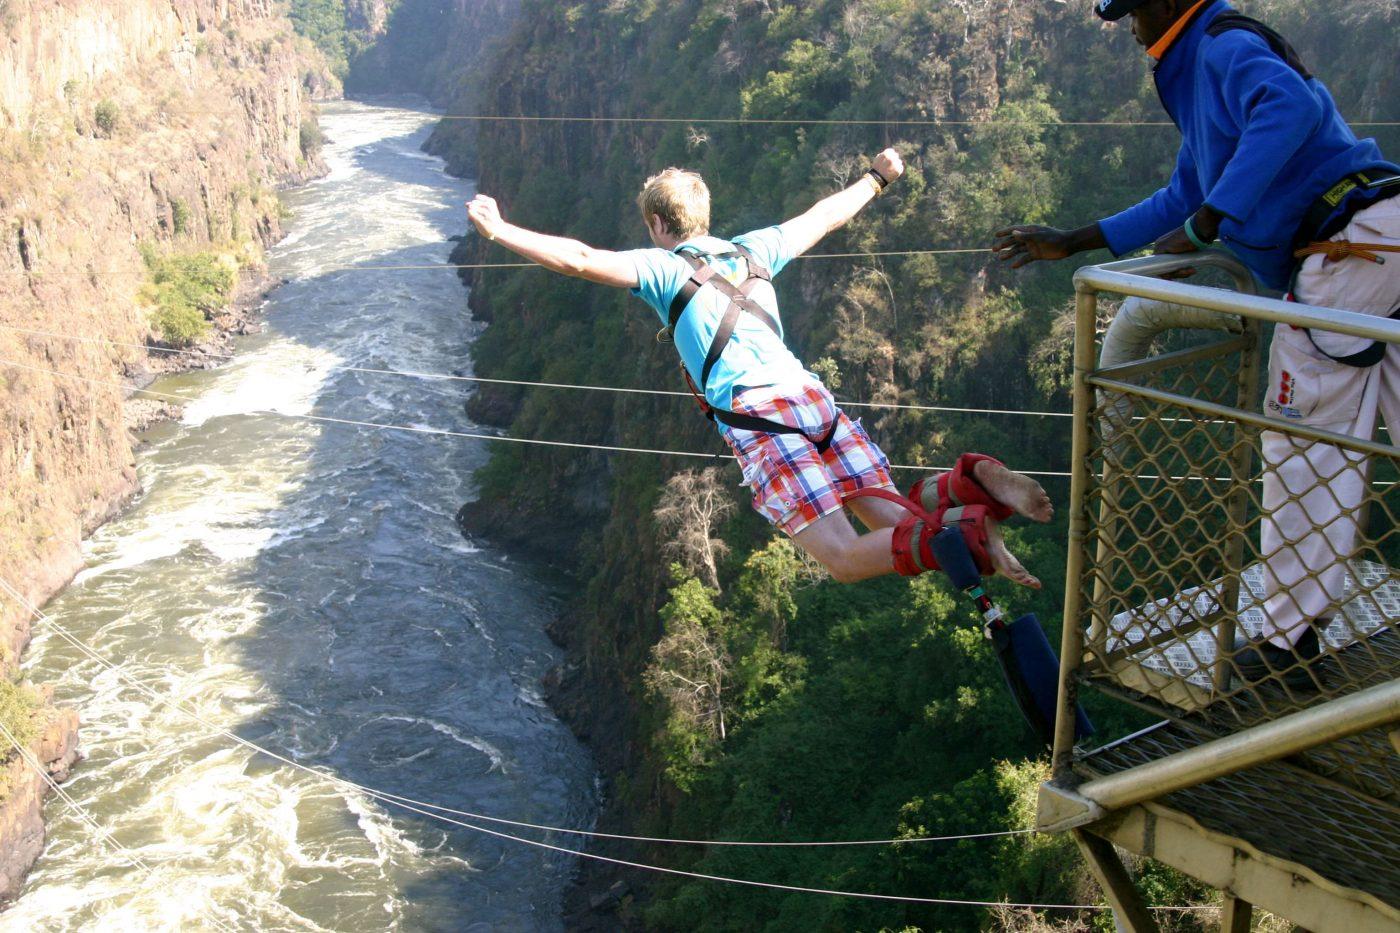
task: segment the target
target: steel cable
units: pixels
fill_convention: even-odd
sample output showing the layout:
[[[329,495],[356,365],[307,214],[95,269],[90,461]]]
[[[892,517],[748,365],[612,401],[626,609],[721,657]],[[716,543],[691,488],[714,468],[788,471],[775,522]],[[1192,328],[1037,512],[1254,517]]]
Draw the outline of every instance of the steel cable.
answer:
[[[713,845],[781,845],[785,844],[693,841],[604,834],[591,831],[565,829],[483,816],[427,803],[383,792],[302,764],[256,744],[215,725],[181,703],[161,695],[102,656],[29,601],[4,579],[0,579],[0,589],[58,634],[60,638],[159,705],[166,704],[197,723],[247,749],[295,769],[389,805],[474,832],[562,854],[637,869],[709,881],[793,892],[885,901],[973,907],[1004,907],[1047,910],[1107,910],[1106,905],[1016,903],[947,898],[927,898],[789,885],[687,871],[601,855],[510,834],[451,818],[456,816],[548,832],[635,841]],[[829,845],[888,845],[927,841],[946,841],[1029,834],[1030,830],[956,836],[822,843]],[[1184,907],[1153,907],[1159,911],[1213,910],[1211,905]],[[808,845],[799,842],[784,845]]]

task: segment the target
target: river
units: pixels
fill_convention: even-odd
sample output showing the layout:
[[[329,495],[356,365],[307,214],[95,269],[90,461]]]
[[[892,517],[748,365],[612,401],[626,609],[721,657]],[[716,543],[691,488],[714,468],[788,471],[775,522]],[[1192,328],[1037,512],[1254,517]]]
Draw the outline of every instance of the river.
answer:
[[[592,760],[541,699],[540,678],[559,658],[543,632],[559,593],[487,542],[465,540],[453,521],[489,443],[256,414],[261,410],[477,432],[462,409],[468,383],[346,372],[344,366],[437,373],[470,373],[467,348],[476,332],[455,274],[441,270],[335,271],[345,264],[421,265],[447,262],[448,237],[463,230],[471,187],[419,150],[435,117],[411,108],[344,102],[323,107],[328,177],[286,194],[288,236],[270,252],[271,271],[290,280],[269,297],[264,333],[240,339],[236,360],[217,370],[166,378],[153,388],[191,398],[182,419],[150,430],[138,458],[144,496],[87,542],[87,568],[47,610],[53,619],[133,676],[224,730],[350,781],[453,808],[551,825],[590,826],[595,807]],[[576,860],[389,808],[363,794],[240,748],[166,703],[156,703],[60,640],[40,621],[24,666],[27,677],[57,684],[57,701],[80,710],[85,754],[66,789],[148,869],[130,866],[59,801],[46,804],[50,843],[19,897],[0,917],[5,930],[560,930],[561,899]]]

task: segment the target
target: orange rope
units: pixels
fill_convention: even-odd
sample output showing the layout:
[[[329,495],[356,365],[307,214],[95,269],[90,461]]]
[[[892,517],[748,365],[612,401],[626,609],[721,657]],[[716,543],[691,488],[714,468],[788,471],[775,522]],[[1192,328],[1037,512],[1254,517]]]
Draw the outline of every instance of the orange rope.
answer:
[[[1294,252],[1295,258],[1303,259],[1311,255],[1322,254],[1330,262],[1340,262],[1350,257],[1355,257],[1383,265],[1384,259],[1377,254],[1382,252],[1400,253],[1400,244],[1380,244],[1354,243],[1344,240],[1338,241],[1314,242]]]

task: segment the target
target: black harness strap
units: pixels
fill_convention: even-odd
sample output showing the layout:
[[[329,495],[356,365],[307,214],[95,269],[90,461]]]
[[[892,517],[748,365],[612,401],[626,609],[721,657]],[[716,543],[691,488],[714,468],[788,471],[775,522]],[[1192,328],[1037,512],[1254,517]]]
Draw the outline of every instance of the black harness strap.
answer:
[[[1335,362],[1353,368],[1370,368],[1378,364],[1384,359],[1389,345],[1381,341],[1375,341],[1360,351],[1344,356],[1335,356],[1322,349],[1316,342],[1312,329],[1304,328],[1306,334],[1316,350]],[[1388,317],[1393,320],[1400,319],[1400,307],[1397,307]]]
[[[1206,30],[1208,36],[1216,37],[1227,31],[1240,30],[1254,34],[1265,41],[1273,52],[1298,74],[1304,81],[1311,80],[1313,75],[1303,63],[1300,56],[1291,44],[1272,28],[1259,21],[1233,10],[1227,10],[1220,13],[1209,25]]]
[[[686,371],[686,378],[703,412],[711,419],[736,429],[768,433],[797,434],[803,436],[823,454],[829,449],[840,422],[839,416],[821,438],[815,439],[801,428],[747,414],[714,408],[705,401],[704,394],[711,373],[733,336],[743,313],[753,314],[781,339],[781,330],[773,316],[750,296],[759,282],[771,282],[771,273],[742,245],[734,244],[734,251],[711,255],[687,247],[676,252],[693,267],[693,273],[671,302],[668,312],[668,332],[673,334],[690,303],[707,284],[728,299],[727,307],[708,349],[697,388]],[[717,260],[738,256],[745,261],[748,271],[745,281],[737,287],[718,273],[703,257]]]

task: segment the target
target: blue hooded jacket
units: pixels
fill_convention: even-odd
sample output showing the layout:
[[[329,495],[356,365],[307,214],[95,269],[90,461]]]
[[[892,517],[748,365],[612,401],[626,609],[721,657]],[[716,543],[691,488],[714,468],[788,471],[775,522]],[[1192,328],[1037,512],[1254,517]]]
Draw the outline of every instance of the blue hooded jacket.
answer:
[[[1304,81],[1261,37],[1243,29],[1229,29],[1214,37],[1205,34],[1212,20],[1231,7],[1222,0],[1213,0],[1204,5],[1159,61],[1153,74],[1164,107],[1182,132],[1183,141],[1170,183],[1140,203],[1100,222],[1100,228],[1115,256],[1136,250],[1180,226],[1205,203],[1224,216],[1219,237],[1269,288],[1287,289],[1293,264],[1292,241],[1308,208],[1317,198],[1352,172],[1400,168],[1385,161],[1373,139],[1358,140],[1339,112],[1326,87],[1315,78]]]

